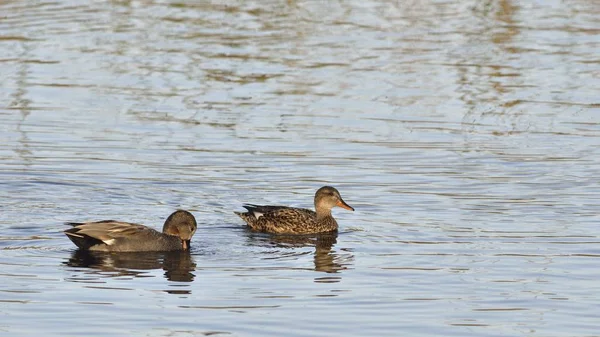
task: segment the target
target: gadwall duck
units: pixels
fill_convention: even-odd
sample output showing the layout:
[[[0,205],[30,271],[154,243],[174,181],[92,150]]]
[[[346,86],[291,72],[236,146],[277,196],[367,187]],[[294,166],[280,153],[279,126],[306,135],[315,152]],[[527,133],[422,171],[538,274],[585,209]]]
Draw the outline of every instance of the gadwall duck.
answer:
[[[314,202],[316,212],[308,209],[297,208],[282,206],[264,206],[249,204],[242,206],[249,211],[244,213],[238,212],[233,212],[243,219],[252,230],[256,231],[280,234],[310,234],[337,231],[338,225],[331,213],[331,209],[336,206],[349,210],[354,211],[354,208],[345,203],[337,189],[330,186],[325,186],[316,191]]]
[[[189,250],[191,239],[197,228],[196,220],[190,212],[183,210],[177,210],[166,219],[161,233],[149,227],[138,224],[109,220],[81,223],[66,223],[73,227],[63,231],[78,248],[93,251],[116,252],[168,251]]]

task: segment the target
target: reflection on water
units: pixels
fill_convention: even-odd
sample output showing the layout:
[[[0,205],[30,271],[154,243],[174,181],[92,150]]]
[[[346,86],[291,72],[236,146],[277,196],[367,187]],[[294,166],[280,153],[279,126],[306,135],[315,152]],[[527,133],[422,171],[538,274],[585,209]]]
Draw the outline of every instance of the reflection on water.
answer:
[[[298,254],[305,254],[294,248],[314,247],[313,259],[315,271],[330,273],[336,273],[342,270],[348,269],[353,260],[353,256],[349,253],[341,254],[340,252],[332,251],[332,249],[337,242],[338,233],[330,233],[314,235],[271,235],[252,232],[248,231],[248,239],[250,244],[263,247],[276,248],[280,248],[284,251],[277,251],[274,257],[266,257],[270,259],[292,258]]]
[[[85,250],[77,249],[65,264],[71,267],[79,267],[88,268],[91,270],[83,272],[87,275],[97,274],[103,277],[107,276],[114,277],[124,276],[145,277],[147,270],[162,269],[165,271],[164,275],[167,280],[179,282],[192,282],[195,276],[194,272],[196,265],[193,258],[188,251],[184,252],[155,252],[133,253],[117,253],[95,252]]]

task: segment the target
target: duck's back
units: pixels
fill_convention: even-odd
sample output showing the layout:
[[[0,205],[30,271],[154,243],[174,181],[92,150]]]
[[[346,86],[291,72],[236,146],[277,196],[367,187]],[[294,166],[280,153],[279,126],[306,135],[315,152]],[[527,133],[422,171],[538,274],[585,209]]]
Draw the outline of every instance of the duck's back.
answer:
[[[337,224],[334,219],[330,217],[317,221],[316,212],[307,209],[281,206],[244,205],[248,212],[244,213],[237,213],[248,225],[252,229],[257,231],[281,234],[310,234],[315,233],[328,232],[337,230]]]
[[[118,252],[162,251],[182,250],[182,245],[181,240],[177,237],[165,234],[148,227],[137,224],[107,220],[105,221],[83,223],[68,223],[73,227],[64,231],[65,233],[74,244],[80,248],[93,251]]]

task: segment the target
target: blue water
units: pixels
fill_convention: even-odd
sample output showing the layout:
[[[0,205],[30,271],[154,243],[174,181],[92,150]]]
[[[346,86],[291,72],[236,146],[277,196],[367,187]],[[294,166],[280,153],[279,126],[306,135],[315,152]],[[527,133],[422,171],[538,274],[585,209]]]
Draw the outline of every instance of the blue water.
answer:
[[[174,1],[48,2],[3,2],[0,7],[0,189],[0,336],[216,336],[598,336],[600,329],[600,226],[600,140],[599,5],[589,1],[501,1],[421,2],[348,1],[344,2],[273,1],[181,2]],[[136,222],[160,228],[165,218],[178,207],[192,211],[200,223],[189,254],[83,254],[62,233],[64,222],[112,219]],[[314,193],[322,185],[334,185],[355,211],[333,210],[341,229],[337,236],[293,238],[251,233],[234,213],[246,202],[311,207]]]

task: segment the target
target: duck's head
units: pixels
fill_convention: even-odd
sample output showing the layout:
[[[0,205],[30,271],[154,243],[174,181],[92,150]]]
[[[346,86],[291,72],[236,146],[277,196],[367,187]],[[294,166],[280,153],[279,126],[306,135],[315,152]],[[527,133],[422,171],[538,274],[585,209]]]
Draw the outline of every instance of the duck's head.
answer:
[[[197,228],[197,223],[195,218],[190,212],[183,210],[178,210],[171,214],[166,220],[163,227],[163,233],[179,237],[182,241],[183,250],[189,250],[190,246],[191,239],[195,232]]]
[[[354,208],[348,205],[342,198],[339,192],[336,188],[329,186],[325,186],[316,191],[314,201],[316,210],[322,209],[330,211],[334,207],[340,207],[349,210],[354,211]]]

